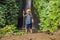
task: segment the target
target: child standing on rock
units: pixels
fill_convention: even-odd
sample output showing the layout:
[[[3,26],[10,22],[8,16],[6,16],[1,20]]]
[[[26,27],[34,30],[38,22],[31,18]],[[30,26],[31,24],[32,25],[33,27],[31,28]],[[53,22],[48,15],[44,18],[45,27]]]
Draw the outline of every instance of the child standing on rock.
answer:
[[[28,32],[28,28],[31,34],[32,32],[32,23],[34,23],[34,22],[31,11],[32,10],[28,9],[26,10],[26,14],[25,16],[23,12],[23,17],[25,17],[25,22],[26,34]]]

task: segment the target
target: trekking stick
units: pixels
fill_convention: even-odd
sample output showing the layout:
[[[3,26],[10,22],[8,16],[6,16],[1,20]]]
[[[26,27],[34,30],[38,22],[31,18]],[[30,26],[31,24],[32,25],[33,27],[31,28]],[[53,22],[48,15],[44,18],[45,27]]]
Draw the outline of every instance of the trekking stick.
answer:
[[[23,28],[24,26],[24,13],[25,13],[23,9]]]

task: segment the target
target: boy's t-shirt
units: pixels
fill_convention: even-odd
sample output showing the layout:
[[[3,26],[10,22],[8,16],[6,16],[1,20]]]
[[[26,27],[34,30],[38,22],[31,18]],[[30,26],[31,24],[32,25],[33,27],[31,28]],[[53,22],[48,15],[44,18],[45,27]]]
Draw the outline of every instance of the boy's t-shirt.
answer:
[[[26,14],[25,17],[26,17],[25,20],[25,24],[31,24],[32,22],[32,14]]]

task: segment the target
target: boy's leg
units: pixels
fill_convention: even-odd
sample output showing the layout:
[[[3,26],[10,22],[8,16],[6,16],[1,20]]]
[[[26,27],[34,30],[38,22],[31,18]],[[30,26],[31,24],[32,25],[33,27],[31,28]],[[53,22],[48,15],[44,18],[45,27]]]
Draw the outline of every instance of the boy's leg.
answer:
[[[30,33],[32,33],[32,29],[30,29]]]
[[[27,30],[28,25],[26,23],[25,28],[26,34],[28,32],[28,28]]]
[[[26,33],[28,32],[27,29],[25,29]]]
[[[30,33],[32,33],[32,22],[30,25]]]

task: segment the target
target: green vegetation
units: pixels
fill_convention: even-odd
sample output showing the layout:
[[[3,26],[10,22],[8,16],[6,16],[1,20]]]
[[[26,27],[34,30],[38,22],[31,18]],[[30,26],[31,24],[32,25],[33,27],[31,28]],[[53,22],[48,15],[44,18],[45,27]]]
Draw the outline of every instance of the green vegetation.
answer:
[[[5,36],[6,35],[13,34],[14,33],[18,35],[23,35],[25,33],[16,29],[16,28],[18,21],[18,16],[21,16],[20,11],[21,13],[22,5],[22,0],[0,0],[0,38]]]
[[[0,0],[0,24],[1,26],[8,25],[14,25],[12,24],[17,25],[18,21],[17,23],[18,20],[16,19],[18,19],[18,15],[20,12],[22,8],[21,9],[22,5],[22,0],[19,1],[15,0]]]
[[[34,11],[36,15],[37,13],[37,16],[41,17],[39,18],[40,22],[39,24],[40,28],[40,30],[47,30],[51,32],[51,33],[55,31],[56,29],[57,31],[58,26],[57,28],[59,21],[60,23],[60,1],[59,3],[60,0],[34,0],[33,3]]]
[[[52,33],[53,32],[57,30],[59,28],[57,27],[60,22],[60,0],[33,0],[33,3],[34,13],[37,14],[35,15],[39,17],[40,23],[38,24],[39,26],[40,31],[45,30],[47,30]],[[22,35],[26,32],[19,30],[16,29],[16,27],[18,22],[17,18],[18,20],[18,15],[20,17],[23,15],[19,14],[22,12],[20,11],[24,9],[22,9],[22,5],[23,1],[22,3],[23,0],[0,0],[0,38],[6,35],[16,33],[14,34],[21,35]]]
[[[14,32],[16,28],[14,25],[6,25],[5,27],[0,29],[0,38],[7,34],[9,34],[14,33]]]
[[[5,27],[0,29],[0,38],[6,36],[10,35],[11,34],[18,35],[22,35],[26,32],[19,30],[17,30],[15,25],[6,25]]]

